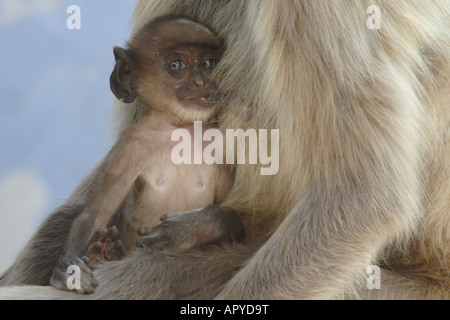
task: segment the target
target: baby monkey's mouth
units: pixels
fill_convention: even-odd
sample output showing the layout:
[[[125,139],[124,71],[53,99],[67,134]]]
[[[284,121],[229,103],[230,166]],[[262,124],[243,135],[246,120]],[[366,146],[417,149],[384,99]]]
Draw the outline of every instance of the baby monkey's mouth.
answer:
[[[205,107],[210,107],[214,105],[220,104],[221,105],[228,105],[229,99],[229,95],[225,93],[219,92],[202,92],[204,93],[194,96],[189,96],[183,100],[187,101],[190,104],[194,104],[198,106]]]
[[[195,96],[184,99],[186,101],[190,103],[190,104],[194,104],[203,107],[208,107],[213,105],[215,103],[212,101],[210,101],[209,97],[212,95],[206,94],[203,95]]]
[[[187,99],[189,100],[203,104],[204,103],[210,103],[210,102],[207,97],[199,97],[195,98]]]

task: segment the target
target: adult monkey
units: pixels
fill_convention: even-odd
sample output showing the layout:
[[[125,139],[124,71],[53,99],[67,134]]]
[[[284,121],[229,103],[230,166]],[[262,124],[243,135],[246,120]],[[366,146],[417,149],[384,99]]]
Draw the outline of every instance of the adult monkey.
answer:
[[[373,2],[298,1],[239,1],[164,0],[139,2],[136,11],[136,27],[156,16],[172,13],[187,15],[209,25],[227,41],[228,49],[221,61],[221,90],[233,92],[235,97],[223,126],[232,128],[245,126],[280,129],[280,172],[272,177],[259,176],[257,166],[238,166],[235,186],[227,202],[228,206],[245,214],[249,243],[247,247],[235,246],[212,252],[195,252],[180,256],[138,252],[134,257],[105,265],[98,270],[100,285],[92,297],[142,298],[211,297],[220,291],[218,298],[337,298],[358,296],[375,298],[449,298],[450,164],[449,66],[450,52],[450,3],[445,0],[427,1],[377,1],[383,13],[381,30],[369,30],[366,26],[366,10]],[[382,289],[368,291],[361,279],[367,267],[378,258],[387,267],[382,275]],[[76,208],[67,211],[68,205],[82,205],[82,197],[68,201],[64,214],[76,215]],[[246,263],[221,291],[219,287],[248,256]],[[128,125],[140,113],[137,107],[123,117]],[[29,292],[19,288],[3,290],[3,295]],[[57,293],[50,289],[37,288],[45,298]],[[214,269],[224,261],[228,262],[222,273]]]

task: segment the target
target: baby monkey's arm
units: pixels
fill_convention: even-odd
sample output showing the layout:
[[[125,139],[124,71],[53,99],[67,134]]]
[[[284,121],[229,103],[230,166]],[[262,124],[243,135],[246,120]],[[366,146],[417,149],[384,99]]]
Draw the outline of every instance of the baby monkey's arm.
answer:
[[[245,231],[244,226],[238,214],[232,209],[215,205],[209,205],[207,207],[187,212],[177,212],[166,214],[161,217],[162,222],[156,226],[139,229],[139,235],[145,236],[137,241],[137,246],[149,251],[156,250],[165,250],[186,251],[201,246],[236,241],[243,241],[245,237]]]
[[[78,266],[80,271],[80,281],[79,286],[74,288],[77,292],[87,294],[93,292],[97,284],[89,267],[89,262],[86,258],[82,258],[86,252],[86,247],[95,230],[105,228],[126,198],[135,180],[146,167],[151,144],[151,137],[141,134],[132,126],[124,132],[109,153],[102,166],[90,198],[87,202],[84,210],[74,221],[65,246],[65,255],[59,258],[51,278],[50,282],[54,287],[64,290],[74,290],[69,288],[67,281],[71,275],[67,273],[69,267]]]
[[[132,127],[124,131],[109,153],[104,162],[98,178],[97,183],[93,190],[91,198],[87,201],[85,209],[74,222],[66,245],[66,255],[71,255],[81,257],[84,255],[87,243],[95,230],[105,228],[126,198],[139,175],[143,172],[148,164],[148,159],[151,146],[151,136],[141,133],[136,128]]]

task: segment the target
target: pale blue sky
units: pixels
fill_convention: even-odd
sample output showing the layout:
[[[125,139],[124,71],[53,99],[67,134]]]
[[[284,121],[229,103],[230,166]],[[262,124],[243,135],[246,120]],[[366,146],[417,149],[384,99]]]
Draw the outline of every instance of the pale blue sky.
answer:
[[[43,218],[66,199],[89,170],[105,155],[112,143],[113,131],[112,105],[115,99],[109,88],[109,78],[114,62],[112,46],[124,44],[130,32],[131,16],[136,0],[0,0],[0,273],[4,270]],[[65,12],[70,5],[79,5],[81,12],[81,30],[69,30],[65,24],[70,15]]]

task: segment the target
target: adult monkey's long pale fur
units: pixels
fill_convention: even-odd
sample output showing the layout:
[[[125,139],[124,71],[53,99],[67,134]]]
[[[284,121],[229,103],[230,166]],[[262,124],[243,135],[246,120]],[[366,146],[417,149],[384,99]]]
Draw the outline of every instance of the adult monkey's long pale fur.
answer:
[[[243,213],[249,237],[248,247],[236,246],[205,253],[201,251],[179,256],[139,253],[125,260],[106,264],[96,272],[100,284],[92,298],[213,298],[230,277],[218,298],[341,298],[345,297],[450,299],[450,62],[450,4],[449,0],[423,1],[376,1],[381,10],[382,23],[380,31],[366,28],[367,9],[374,1],[284,0],[240,1],[161,0],[157,1],[139,1],[136,10],[136,28],[153,17],[166,14],[183,14],[210,25],[227,41],[228,48],[220,64],[219,76],[221,89],[235,95],[223,124],[224,128],[248,127],[280,129],[280,172],[274,176],[260,176],[258,166],[238,166],[235,186],[226,204]],[[385,268],[381,276],[381,290],[367,290],[365,269],[377,259]],[[32,289],[13,288],[0,290],[0,297],[23,296]],[[33,291],[45,297],[73,297],[49,288],[37,288]],[[121,106],[125,127],[138,115],[139,105],[130,110]],[[259,248],[232,278],[231,276],[255,248]]]

